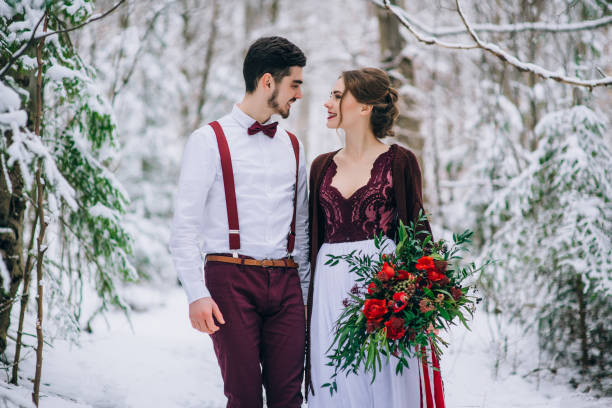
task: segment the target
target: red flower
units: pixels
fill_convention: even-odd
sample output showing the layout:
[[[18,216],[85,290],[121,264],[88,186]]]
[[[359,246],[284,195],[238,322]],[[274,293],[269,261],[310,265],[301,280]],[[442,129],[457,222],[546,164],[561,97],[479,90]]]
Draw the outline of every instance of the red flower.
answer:
[[[387,338],[394,340],[401,339],[404,335],[406,331],[404,327],[404,319],[392,316],[385,324],[386,329],[387,327]]]
[[[368,293],[369,295],[373,295],[374,293],[378,292],[378,288],[374,282],[370,282],[370,284],[368,286]]]
[[[433,333],[437,336],[439,333],[439,329],[435,329],[432,323],[429,323],[429,325],[426,331],[429,335],[429,333]]]
[[[437,271],[433,270],[434,271],[428,271],[427,274],[428,279],[432,281],[433,282],[438,282],[443,280],[447,277],[445,275]]]
[[[363,313],[368,320],[379,319],[387,313],[386,301],[383,299],[366,299],[364,303]]]
[[[428,256],[423,256],[418,260],[416,265],[416,269],[421,270],[429,271],[433,271],[436,269],[434,263],[433,258]]]
[[[398,280],[410,280],[414,281],[416,278],[417,277],[413,274],[405,270],[400,270],[398,271],[399,277],[398,275]]]
[[[427,278],[431,281],[443,286],[448,284],[450,283],[450,279],[443,273],[442,273],[437,270],[433,270],[431,271],[427,271]]]
[[[395,276],[395,271],[391,265],[387,262],[384,262],[380,272],[377,275],[378,279],[383,282],[387,281],[391,279]]]
[[[450,291],[452,296],[454,300],[457,300],[463,296],[463,294],[462,290],[458,287],[451,287]]]
[[[442,273],[445,273],[448,265],[448,262],[444,260],[434,260],[433,262],[436,269],[437,270]]]
[[[398,292],[393,295],[393,312],[396,313],[400,312],[402,310],[407,306],[408,298],[407,294],[404,292]]]
[[[378,318],[380,319],[375,319],[367,320],[366,325],[366,331],[367,333],[371,333],[382,327],[382,318]]]

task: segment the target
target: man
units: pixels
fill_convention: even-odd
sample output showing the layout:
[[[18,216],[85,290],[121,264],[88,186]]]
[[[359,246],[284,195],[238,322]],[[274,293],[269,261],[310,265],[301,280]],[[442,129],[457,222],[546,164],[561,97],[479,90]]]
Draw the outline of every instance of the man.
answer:
[[[274,113],[288,118],[292,103],[301,98],[302,71],[307,59],[298,47],[282,37],[259,38],[250,47],[244,60],[243,73],[246,86],[245,96],[228,115],[197,130],[189,137],[184,153],[170,241],[170,247],[177,272],[188,298],[190,320],[195,329],[211,335],[224,382],[224,392],[228,399],[228,407],[259,407],[263,406],[262,383],[265,388],[268,407],[300,407],[302,402],[301,385],[303,374],[305,331],[305,305],[309,281],[308,243],[307,226],[308,219],[305,157],[302,146],[295,137],[269,120]],[[201,252],[206,253],[206,263],[202,274]]]

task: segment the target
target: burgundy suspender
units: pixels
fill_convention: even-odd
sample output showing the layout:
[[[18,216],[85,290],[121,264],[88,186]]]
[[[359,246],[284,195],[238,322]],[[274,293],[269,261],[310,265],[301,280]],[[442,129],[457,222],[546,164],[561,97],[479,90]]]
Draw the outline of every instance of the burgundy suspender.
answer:
[[[229,231],[229,248],[237,258],[240,247],[240,237],[234,178],[231,157],[226,138],[222,129],[218,122],[214,121],[209,124],[213,129],[215,133],[219,149],[223,178],[226,201]],[[299,163],[299,142],[295,135],[287,131],[290,138],[296,159],[296,179],[293,203],[293,213],[290,230],[287,242],[287,253],[292,254],[295,243],[295,229]]]
[[[240,238],[238,216],[235,191],[235,187],[231,157],[228,145],[227,140],[221,127],[217,121],[214,121],[209,124],[213,129],[215,133],[219,150],[225,193],[229,232],[229,249],[233,252],[234,257],[238,257],[237,249],[240,249]]]
[[[295,156],[296,162],[296,176],[294,196],[293,203],[293,213],[287,245],[287,251],[288,255],[292,253],[294,248],[295,242],[296,207],[297,201],[298,182],[299,162],[299,143],[297,137],[293,134],[287,131],[291,141]]]

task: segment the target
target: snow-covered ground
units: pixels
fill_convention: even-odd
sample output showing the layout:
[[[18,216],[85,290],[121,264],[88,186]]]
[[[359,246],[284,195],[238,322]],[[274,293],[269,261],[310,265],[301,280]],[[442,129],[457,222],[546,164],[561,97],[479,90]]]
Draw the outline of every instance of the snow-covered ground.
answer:
[[[134,298],[141,299],[148,305],[147,312],[132,313],[132,325],[119,313],[109,315],[106,322],[100,318],[94,328],[94,335],[84,334],[79,347],[64,341],[56,341],[53,348],[47,346],[44,359],[40,406],[44,408],[154,408],[225,407],[225,401],[220,374],[209,337],[193,330],[188,321],[185,296],[179,287],[162,292],[140,289]],[[595,400],[564,385],[541,381],[538,388],[533,377],[525,378],[501,364],[496,380],[493,375],[496,335],[486,314],[481,313],[473,323],[472,333],[460,327],[450,334],[451,345],[443,356],[442,369],[448,408],[595,408],[612,406],[612,400]],[[22,367],[21,386],[16,388],[0,381],[0,407],[30,406],[30,388],[34,370],[34,355],[30,352],[30,358]],[[522,357],[527,363],[530,357],[527,353]]]

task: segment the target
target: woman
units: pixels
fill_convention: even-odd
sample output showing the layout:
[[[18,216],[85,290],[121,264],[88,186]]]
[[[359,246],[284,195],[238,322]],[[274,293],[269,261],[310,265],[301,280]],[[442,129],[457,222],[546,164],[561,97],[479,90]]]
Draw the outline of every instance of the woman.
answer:
[[[358,70],[345,71],[333,86],[330,99],[324,104],[328,111],[327,127],[344,129],[347,143],[341,150],[320,155],[312,164],[310,175],[310,204],[311,262],[312,271],[307,310],[309,334],[307,357],[306,392],[309,407],[382,407],[386,408],[397,407],[415,408],[427,405],[428,400],[433,402],[432,387],[425,387],[424,374],[433,377],[429,368],[424,372],[416,357],[409,361],[410,368],[400,376],[395,375],[395,362],[385,365],[372,385],[370,373],[337,375],[337,392],[332,396],[322,385],[329,382],[334,369],[327,365],[326,355],[333,338],[334,325],[342,310],[342,302],[355,284],[356,275],[350,272],[347,264],[341,262],[334,266],[325,265],[328,254],[341,255],[355,250],[371,254],[376,252],[373,237],[381,231],[389,238],[394,238],[399,219],[406,223],[415,220],[422,207],[421,174],[415,155],[401,146],[384,144],[380,139],[393,135],[392,126],[398,115],[398,95],[385,72],[374,68],[366,68]],[[392,240],[387,247],[390,252],[396,247]],[[443,406],[441,395],[437,395],[438,407]],[[426,221],[420,228],[430,229]]]

